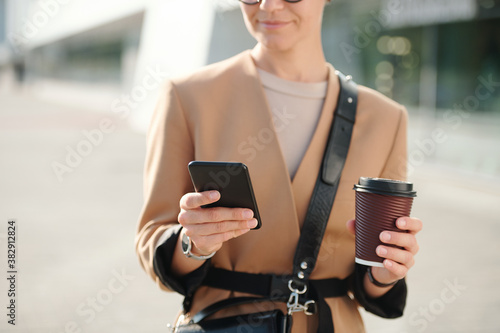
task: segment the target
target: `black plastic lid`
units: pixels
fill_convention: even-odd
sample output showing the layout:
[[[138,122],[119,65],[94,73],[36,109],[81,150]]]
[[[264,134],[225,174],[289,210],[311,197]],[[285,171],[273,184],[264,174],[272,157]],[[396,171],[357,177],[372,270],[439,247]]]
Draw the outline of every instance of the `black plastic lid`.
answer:
[[[416,197],[416,191],[413,190],[413,184],[409,182],[388,179],[378,178],[360,177],[358,184],[354,185],[354,189],[357,191],[387,195],[390,195],[406,197]]]

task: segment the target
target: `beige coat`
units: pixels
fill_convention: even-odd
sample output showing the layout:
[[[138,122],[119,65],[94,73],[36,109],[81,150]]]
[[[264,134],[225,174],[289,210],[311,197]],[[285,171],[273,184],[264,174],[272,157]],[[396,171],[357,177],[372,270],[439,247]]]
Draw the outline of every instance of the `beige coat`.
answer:
[[[277,130],[293,120],[284,115],[281,119],[273,118],[250,53],[246,51],[223,62],[209,66],[191,75],[168,83],[156,110],[148,137],[148,149],[145,171],[145,204],[139,224],[136,242],[139,259],[146,272],[164,289],[153,269],[153,257],[156,243],[166,229],[178,223],[179,200],[183,194],[194,191],[187,170],[187,163],[194,160],[243,162],[248,165],[263,224],[262,228],[225,243],[212,260],[213,266],[243,272],[288,274],[292,272],[293,256],[321,162],[339,93],[339,83],[332,66],[328,64],[329,72],[328,91],[317,129],[295,176],[291,182],[276,134]],[[346,221],[354,217],[354,186],[360,176],[404,179],[406,172],[406,136],[407,114],[403,107],[369,88],[360,86],[357,116],[349,152],[316,266],[311,279],[337,278],[344,279],[352,273],[354,268],[354,238],[346,229]],[[364,332],[364,327],[355,301],[348,296],[326,299],[331,308],[336,332]],[[218,300],[231,296],[231,292],[201,286],[195,295],[192,313]],[[294,332],[313,332],[317,318],[294,313]]]

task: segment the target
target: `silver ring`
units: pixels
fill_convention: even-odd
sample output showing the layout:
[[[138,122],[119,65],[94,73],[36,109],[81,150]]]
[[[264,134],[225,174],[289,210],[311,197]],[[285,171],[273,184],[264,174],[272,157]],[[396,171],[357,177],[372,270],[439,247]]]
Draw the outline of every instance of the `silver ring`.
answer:
[[[299,290],[292,287],[292,283],[295,281],[291,280],[290,280],[288,284],[289,289],[293,292],[299,294],[304,294],[307,290],[307,285],[304,285],[304,286],[303,290]]]

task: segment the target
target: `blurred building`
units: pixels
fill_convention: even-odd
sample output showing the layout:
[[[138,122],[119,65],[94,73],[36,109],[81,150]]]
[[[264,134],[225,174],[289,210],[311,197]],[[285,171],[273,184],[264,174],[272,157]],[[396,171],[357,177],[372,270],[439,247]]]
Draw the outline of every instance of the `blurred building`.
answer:
[[[140,130],[146,129],[158,92],[158,81],[228,57],[253,46],[255,42],[245,30],[237,0],[0,0],[0,88],[13,80],[43,96],[108,111],[130,111],[129,121]],[[447,132],[448,137],[461,134],[465,123],[481,127],[485,142],[493,142],[497,146],[500,112],[500,0],[334,0],[325,8],[324,27],[324,47],[328,60],[343,72],[352,74],[359,83],[372,87],[407,106],[412,115],[424,120],[417,136],[428,138],[436,127],[454,129]],[[485,160],[489,147],[480,156],[461,158],[459,150],[471,151],[479,146],[490,147],[482,141],[461,149],[442,144],[424,157],[428,160],[454,152],[445,158],[449,163],[491,174],[500,175],[500,157],[488,160],[485,166],[466,166],[473,159]]]
[[[442,0],[438,1],[412,0],[381,0],[376,10],[366,8],[361,10],[358,22],[354,26],[351,48],[344,46],[347,54],[359,55],[362,71],[361,82],[376,89],[409,107],[412,126],[410,133],[409,152],[410,171],[425,163],[430,162],[484,175],[500,177],[500,0]]]
[[[0,0],[0,34],[0,86],[12,86],[13,72],[17,83],[43,97],[70,103],[74,102],[94,109],[109,110],[115,105],[119,108],[124,101],[134,112],[139,109],[150,110],[155,97],[157,82],[170,76],[180,74],[206,64],[214,17],[219,9],[227,7],[224,1],[190,0],[125,0]],[[147,116],[138,115],[133,122],[145,124]],[[151,76],[153,80],[144,94],[142,87],[145,81],[149,82]],[[233,8],[238,4],[232,1]],[[141,108],[138,104],[147,104]]]
[[[144,13],[144,5],[139,1],[120,2],[111,0],[103,1],[90,0],[86,1],[72,0],[2,0],[6,13],[4,43],[9,51],[10,65],[0,61],[0,68],[4,68],[4,73],[14,68],[18,82],[38,94],[51,98],[66,101],[73,99],[77,102],[85,101],[92,107],[101,108],[106,102],[107,96],[116,95],[126,82],[130,83],[135,72],[135,63]]]
[[[366,48],[363,57],[365,79],[372,86],[406,104],[441,109],[452,109],[469,95],[474,95],[478,85],[492,77],[495,82],[500,81],[500,1],[487,0],[417,1],[412,0],[400,1],[400,5],[391,9],[392,0],[384,0],[378,14],[369,13],[359,27],[364,36],[369,36],[370,29],[376,29],[377,22],[384,28]],[[485,98],[470,99],[466,106],[473,111],[491,112],[495,110],[500,111],[500,88],[493,91],[484,92]]]

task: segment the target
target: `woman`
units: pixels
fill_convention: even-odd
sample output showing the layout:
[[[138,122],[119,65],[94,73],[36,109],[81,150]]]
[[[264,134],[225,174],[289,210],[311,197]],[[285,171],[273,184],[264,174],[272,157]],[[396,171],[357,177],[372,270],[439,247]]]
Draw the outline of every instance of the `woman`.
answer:
[[[241,8],[247,28],[258,43],[254,48],[222,62],[208,66],[188,76],[169,82],[154,115],[149,135],[145,175],[145,202],[135,243],[142,266],[163,289],[175,291],[187,296],[183,306],[187,317],[217,301],[242,294],[204,285],[203,280],[211,266],[237,272],[291,274],[293,257],[323,155],[339,93],[339,81],[332,66],[326,62],[321,43],[321,24],[325,0],[265,0],[259,1],[241,0]],[[370,89],[360,86],[356,121],[349,151],[312,279],[339,278],[352,278],[355,300],[348,295],[324,299],[330,308],[336,332],[364,332],[364,327],[357,308],[359,303],[373,313],[386,317],[396,317],[402,314],[406,297],[405,275],[413,265],[418,246],[415,236],[421,228],[421,222],[415,218],[405,217],[398,219],[397,225],[401,232],[384,232],[379,236],[384,243],[399,245],[402,249],[383,246],[377,248],[377,254],[384,258],[384,267],[373,267],[371,281],[365,269],[354,264],[354,195],[352,188],[360,176],[401,179],[405,177],[407,113],[403,107]],[[263,224],[260,230],[250,231],[257,223],[251,210],[236,208],[200,208],[219,199],[217,191],[194,193],[186,165],[193,160],[244,162],[249,168]],[[318,316],[294,313],[293,332],[315,332],[318,325]],[[219,317],[256,311],[254,306],[248,305],[217,313]],[[191,244],[191,253],[185,255],[182,248],[183,239]]]

